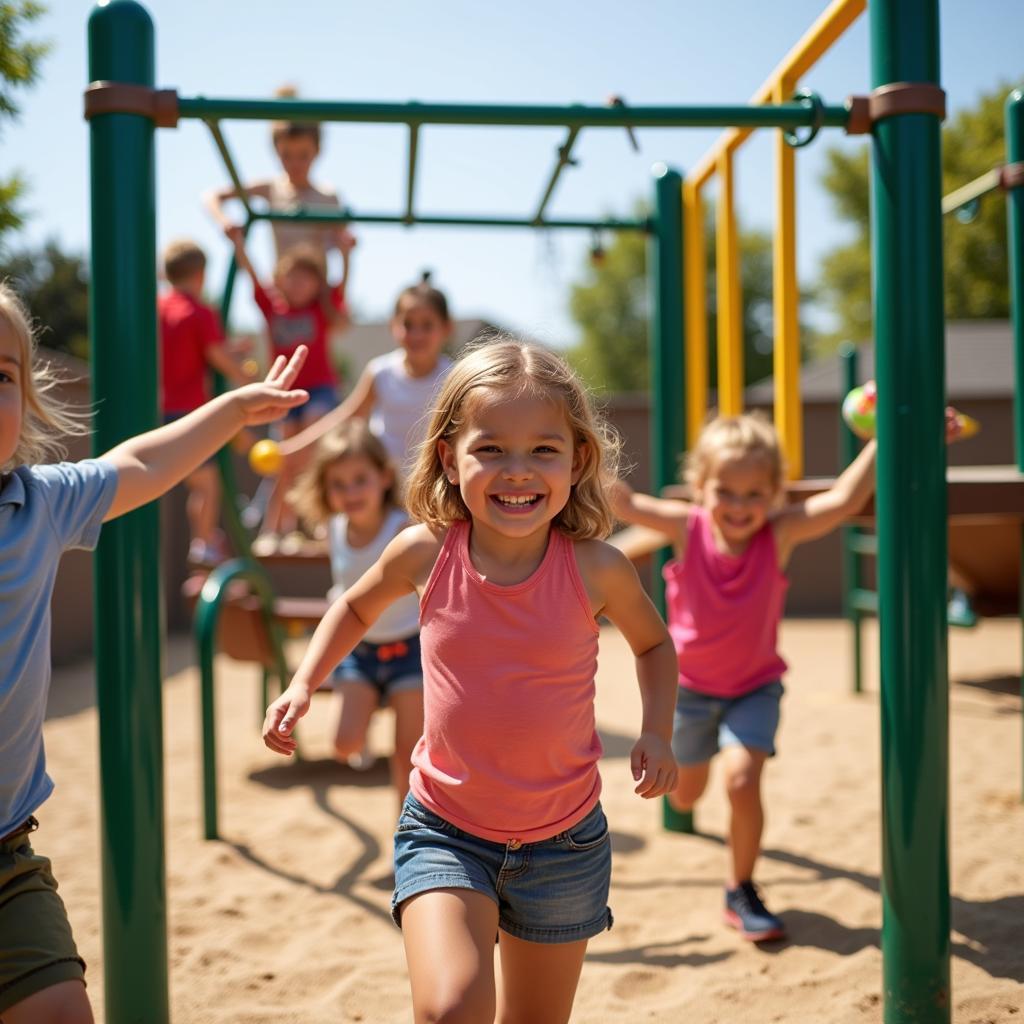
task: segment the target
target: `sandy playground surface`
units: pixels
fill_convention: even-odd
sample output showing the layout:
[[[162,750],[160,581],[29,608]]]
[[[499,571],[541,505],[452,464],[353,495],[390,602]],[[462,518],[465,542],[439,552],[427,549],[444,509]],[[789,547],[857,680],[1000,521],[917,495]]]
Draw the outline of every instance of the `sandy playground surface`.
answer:
[[[768,824],[759,878],[790,929],[790,940],[760,949],[720,925],[725,800],[716,783],[698,810],[702,836],[667,835],[659,827],[659,806],[633,797],[627,760],[639,703],[624,642],[612,629],[603,633],[597,712],[607,750],[602,767],[615,859],[611,898],[616,927],[591,942],[572,1019],[579,1024],[630,1022],[860,1024],[881,1019],[877,696],[852,697],[847,676],[848,635],[843,622],[787,621],[781,645],[790,663],[778,758],[767,773]],[[347,1020],[386,1024],[411,1019],[401,940],[389,917],[391,828],[395,811],[383,762],[361,774],[324,759],[325,702],[316,701],[305,736],[310,761],[291,765],[264,750],[257,731],[258,683],[254,669],[224,661],[219,665],[221,842],[200,840],[197,676],[186,639],[168,644],[165,694],[167,859],[172,1016],[176,1024],[330,1024]],[[1024,809],[1017,799],[1020,782],[1019,626],[1014,620],[989,620],[975,631],[951,636],[953,1019],[964,1024],[1022,1024],[1024,1015]],[[45,740],[57,791],[43,810],[39,847],[53,858],[88,972],[91,996],[101,1021],[104,1004],[98,858],[97,735],[91,664],[56,673]],[[385,750],[388,720],[381,714],[373,735],[379,752]]]

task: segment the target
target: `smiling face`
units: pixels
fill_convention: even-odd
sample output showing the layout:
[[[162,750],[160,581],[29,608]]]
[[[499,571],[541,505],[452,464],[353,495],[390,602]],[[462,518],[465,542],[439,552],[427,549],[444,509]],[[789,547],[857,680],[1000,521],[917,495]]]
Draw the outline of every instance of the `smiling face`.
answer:
[[[730,548],[743,547],[764,525],[778,495],[771,469],[762,456],[753,454],[722,452],[710,467],[708,476],[697,489],[699,503],[709,512],[715,530]]]
[[[546,532],[551,521],[563,510],[580,475],[581,452],[562,404],[540,395],[507,395],[488,387],[471,394],[465,422],[453,440],[439,440],[438,452],[446,478],[459,489],[475,528],[482,528],[508,539],[525,539]]]
[[[378,526],[383,517],[385,497],[394,480],[391,470],[382,470],[369,456],[352,454],[337,459],[324,469],[323,484],[325,503],[333,514],[344,514],[352,525],[361,530]]]
[[[410,296],[402,299],[391,322],[391,330],[396,343],[405,350],[407,363],[413,375],[420,376],[431,372],[436,366],[442,350],[450,335],[451,325],[429,302],[418,301]]]
[[[24,364],[25,355],[23,347],[14,331],[4,318],[0,316],[0,466],[8,465],[18,447],[21,436],[23,413],[23,374],[29,370]]]

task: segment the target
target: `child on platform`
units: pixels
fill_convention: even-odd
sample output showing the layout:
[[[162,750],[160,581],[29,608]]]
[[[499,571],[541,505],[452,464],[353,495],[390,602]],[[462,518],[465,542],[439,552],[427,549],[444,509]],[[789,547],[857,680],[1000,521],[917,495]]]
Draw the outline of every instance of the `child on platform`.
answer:
[[[169,243],[163,254],[164,276],[171,287],[157,298],[161,361],[160,398],[164,424],[174,422],[209,400],[209,369],[216,370],[234,385],[241,385],[251,380],[227,350],[219,315],[202,301],[206,262],[204,252],[193,241],[182,240]],[[187,490],[186,514],[190,530],[189,558],[191,562],[210,564],[223,560],[226,555],[223,535],[219,529],[220,485],[214,462],[209,459],[184,479]]]
[[[321,128],[318,122],[279,121],[272,124],[271,135],[274,148],[283,172],[274,178],[249,184],[245,189],[247,197],[265,200],[271,211],[294,212],[300,209],[334,211],[341,209],[338,194],[332,187],[314,184],[309,176],[321,150]],[[356,241],[346,225],[329,225],[306,221],[271,221],[277,259],[297,245],[312,246],[325,256],[333,248],[338,248],[343,260],[342,284],[347,283],[349,255]],[[223,205],[238,196],[236,188],[228,187],[205,195],[204,202],[209,212],[232,242],[236,243],[243,238],[243,228],[227,215]],[[278,98],[294,99],[297,93],[293,86],[283,86],[275,92]]]
[[[351,392],[339,406],[281,447],[282,455],[295,456],[332,429],[351,418],[368,419],[371,431],[382,441],[391,459],[403,478],[408,473],[417,447],[424,435],[432,400],[453,364],[443,350],[451,335],[452,323],[446,296],[430,284],[430,274],[425,272],[420,282],[403,290],[397,299],[390,326],[397,348],[370,361]]]
[[[788,583],[783,573],[796,545],[823,536],[860,510],[874,490],[875,441],[871,441],[829,489],[800,504],[784,505],[783,457],[774,428],[758,414],[716,418],[704,428],[688,457],[685,476],[694,496],[690,502],[657,498],[637,493],[620,480],[612,490],[614,512],[624,521],[658,529],[671,539],[675,558],[664,567],[668,621],[678,660],[678,688],[672,749],[679,766],[678,783],[667,799],[676,812],[689,813],[706,786],[711,758],[720,752],[731,811],[729,831],[730,871],[725,894],[725,919],[747,939],[759,941],[784,937],[782,919],[769,912],[752,880],[764,825],[760,778],[767,758],[774,756],[785,663],[777,652],[777,631]]]
[[[291,410],[280,426],[281,437],[286,439],[294,436],[306,426],[335,407],[337,380],[330,358],[329,339],[332,328],[348,325],[348,318],[343,284],[329,286],[326,275],[326,265],[321,253],[307,245],[294,246],[277,260],[272,288],[264,287],[250,260],[240,237],[236,242],[237,265],[251,277],[255,300],[268,325],[272,357],[289,356],[300,344],[309,350],[297,384],[309,393],[309,400],[304,407]],[[305,459],[285,464],[268,503],[262,531],[252,548],[257,555],[270,554],[277,550],[281,537],[296,531],[297,520],[285,497]]]
[[[396,474],[382,443],[370,432],[364,420],[351,420],[321,440],[310,467],[304,472],[290,496],[294,508],[309,522],[327,522],[333,582],[332,599],[342,596],[376,563],[385,548],[408,523],[407,515],[395,502]],[[412,593],[392,604],[367,630],[361,642],[345,658],[331,676],[334,699],[334,750],[339,760],[347,761],[363,756],[371,716],[382,704],[392,707],[395,716],[394,751],[391,760],[391,776],[401,805],[406,795],[413,747],[423,731],[423,683],[420,654],[418,601]]]
[[[612,524],[604,490],[613,448],[572,371],[554,353],[508,340],[485,345],[462,357],[445,380],[406,492],[412,525],[389,544],[378,562],[332,606],[316,631],[288,690],[268,708],[263,737],[269,748],[288,755],[296,748],[291,733],[315,690],[391,603],[410,594],[420,594],[425,716],[424,733],[414,749],[410,790],[396,829],[393,916],[403,931],[416,1020],[506,1021],[568,1021],[588,939],[609,927],[610,836],[600,804],[599,753],[593,706],[599,615],[617,624],[634,652],[643,710],[641,732],[630,756],[635,792],[648,799],[673,789],[676,770],[668,743],[677,669],[669,635],[625,557],[601,540]],[[501,963],[500,1007],[496,989],[493,953],[496,933]]]
[[[48,859],[34,851],[29,836],[39,827],[34,815],[54,789],[44,764],[43,725],[50,679],[50,600],[59,558],[65,549],[95,547],[101,524],[155,499],[195,470],[245,425],[267,423],[306,399],[303,392],[291,389],[305,353],[301,348],[287,366],[279,359],[264,382],[251,384],[220,396],[170,424],[123,442],[97,459],[41,466],[43,458],[58,451],[60,435],[84,433],[84,424],[53,398],[50,368],[36,362],[34,340],[27,312],[11,290],[0,284],[0,554],[0,633],[4,638],[0,660],[0,900],[0,1018],[6,1024],[91,1024],[93,1017],[84,985],[84,970]]]

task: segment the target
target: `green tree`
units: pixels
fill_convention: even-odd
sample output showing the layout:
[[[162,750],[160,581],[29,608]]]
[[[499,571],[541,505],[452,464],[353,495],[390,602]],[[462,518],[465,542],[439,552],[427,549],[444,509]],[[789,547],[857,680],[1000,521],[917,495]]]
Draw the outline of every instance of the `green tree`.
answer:
[[[21,250],[0,255],[0,280],[8,281],[34,315],[40,344],[84,359],[88,358],[88,275],[83,255],[64,252],[55,240],[48,240],[40,250]]]
[[[43,4],[29,0],[14,2],[0,1],[0,125],[6,119],[16,119],[20,111],[17,101],[18,91],[31,85],[37,80],[42,59],[50,49],[50,43],[22,39],[23,27],[37,19],[47,10]],[[16,172],[5,178],[0,178],[0,245],[4,236],[22,225],[25,216],[19,207],[19,200],[25,192],[26,184],[21,175]]]
[[[815,296],[836,315],[838,326],[834,333],[823,336],[821,348],[830,349],[843,338],[861,342],[872,337],[871,275],[868,149],[864,147],[848,153],[835,148],[827,152],[828,167],[821,181],[831,195],[837,215],[856,229],[852,242],[835,248],[825,256]],[[947,318],[958,319],[1006,317],[1009,309],[1005,194],[996,191],[983,199],[976,220],[965,224],[952,217],[945,218],[944,230],[945,304]],[[1002,85],[980,98],[976,106],[962,111],[942,129],[943,189],[945,194],[985,173],[1005,160],[1003,105],[1012,86]]]
[[[591,260],[583,280],[571,286],[570,312],[582,331],[582,340],[569,354],[570,361],[593,387],[613,391],[646,390],[648,386],[648,324],[650,308],[646,270],[647,239],[637,232],[618,233],[599,260]],[[771,373],[772,349],[772,258],[770,238],[761,231],[740,231],[740,238],[746,383],[761,379]],[[717,331],[715,258],[713,215],[708,207],[706,239],[710,352],[709,361],[712,383],[716,375],[714,339]]]

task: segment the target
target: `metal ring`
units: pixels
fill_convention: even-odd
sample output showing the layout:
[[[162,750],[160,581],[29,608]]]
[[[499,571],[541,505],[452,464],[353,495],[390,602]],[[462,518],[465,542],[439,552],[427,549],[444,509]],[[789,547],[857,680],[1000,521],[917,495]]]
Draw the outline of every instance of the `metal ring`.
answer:
[[[813,117],[806,136],[802,138],[798,135],[798,130],[784,129],[783,136],[786,143],[793,148],[799,148],[807,145],[815,138],[824,122],[825,114],[825,109],[823,101],[817,92],[806,89],[802,89],[793,94],[792,101],[800,104],[813,112]]]

